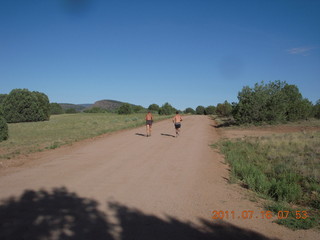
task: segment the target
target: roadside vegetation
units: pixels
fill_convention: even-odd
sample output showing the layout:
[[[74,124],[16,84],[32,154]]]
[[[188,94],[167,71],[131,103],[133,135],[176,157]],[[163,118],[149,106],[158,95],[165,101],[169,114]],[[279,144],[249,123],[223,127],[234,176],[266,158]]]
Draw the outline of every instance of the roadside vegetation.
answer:
[[[50,121],[21,123],[8,124],[10,135],[9,139],[0,143],[0,160],[13,158],[23,154],[42,151],[48,149],[53,149],[63,145],[70,144],[74,142],[123,129],[132,128],[144,125],[145,123],[145,113],[132,114],[128,115],[122,114],[121,115],[112,113],[78,113],[76,114],[64,114],[51,116]],[[154,114],[155,122],[172,116],[161,115]]]
[[[245,139],[229,140],[225,140],[216,144],[224,155],[231,168],[231,182],[239,182],[245,187],[256,192],[259,196],[269,200],[266,208],[273,211],[277,214],[280,211],[289,211],[293,214],[293,210],[307,211],[309,217],[306,219],[296,219],[292,214],[285,219],[277,220],[278,223],[283,224],[294,229],[320,227],[320,132],[303,132],[299,133],[278,134],[272,136],[252,137],[246,137]]]

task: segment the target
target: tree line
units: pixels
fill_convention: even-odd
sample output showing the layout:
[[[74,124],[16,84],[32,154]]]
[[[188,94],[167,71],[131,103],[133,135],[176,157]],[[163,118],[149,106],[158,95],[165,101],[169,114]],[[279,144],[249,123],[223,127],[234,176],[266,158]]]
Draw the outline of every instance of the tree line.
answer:
[[[238,94],[238,102],[230,103],[226,101],[215,106],[211,105],[206,107],[200,105],[194,109],[189,107],[182,111],[186,114],[209,115],[216,115],[233,118],[237,124],[256,124],[267,123],[271,124],[281,122],[304,120],[314,117],[320,119],[320,98],[314,105],[308,99],[303,97],[296,85],[291,85],[283,81],[275,81],[267,83],[257,83],[252,87],[244,86]],[[8,94],[0,94],[0,141],[8,139],[8,123],[46,121],[54,114],[71,113],[77,113],[76,109],[72,109],[63,110],[61,106],[57,103],[50,103],[46,94],[39,92],[26,89],[14,89]],[[113,112],[120,114],[142,113],[149,111],[163,115],[172,115],[178,110],[167,102],[161,106],[154,104],[150,104],[148,108],[127,103],[123,104]],[[108,111],[98,107],[94,107],[83,111],[87,113],[102,113]]]

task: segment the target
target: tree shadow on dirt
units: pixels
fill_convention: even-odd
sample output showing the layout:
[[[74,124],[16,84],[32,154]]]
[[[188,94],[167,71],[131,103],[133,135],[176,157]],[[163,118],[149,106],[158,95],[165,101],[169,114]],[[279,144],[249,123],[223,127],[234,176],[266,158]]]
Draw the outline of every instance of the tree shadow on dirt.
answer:
[[[43,239],[63,239],[110,240],[116,239],[125,240],[190,240],[241,240],[245,239],[266,240],[270,239],[258,233],[248,230],[240,228],[222,221],[216,222],[201,219],[202,227],[196,226],[191,223],[181,221],[169,216],[165,220],[153,215],[148,215],[136,209],[129,208],[122,204],[115,202],[108,202],[108,212],[114,212],[121,230],[119,238],[116,238],[111,234],[114,230],[115,225],[110,223],[106,214],[98,209],[98,203],[91,199],[83,198],[72,192],[68,192],[66,188],[57,188],[50,191],[43,190],[39,191],[27,190],[18,198],[11,198],[1,201],[0,208],[0,240],[28,239],[32,240]]]
[[[23,193],[19,198],[12,198],[2,201],[0,207],[0,240],[24,239],[28,240],[45,239],[67,239],[71,240],[75,239],[103,239],[108,240],[113,238],[109,233],[110,226],[104,213],[96,209],[98,205],[96,201],[80,197],[73,193],[68,192],[66,188],[56,188],[50,192],[43,190],[38,191],[28,190]]]
[[[212,222],[207,220],[201,219],[202,226],[200,227],[188,222],[183,222],[167,215],[167,220],[164,220],[152,215],[147,215],[136,209],[129,208],[118,203],[109,203],[109,208],[115,212],[122,230],[120,240],[151,240],[149,239],[158,240],[245,240],[270,240],[270,239],[258,233],[237,227],[233,225],[222,221],[216,222]]]

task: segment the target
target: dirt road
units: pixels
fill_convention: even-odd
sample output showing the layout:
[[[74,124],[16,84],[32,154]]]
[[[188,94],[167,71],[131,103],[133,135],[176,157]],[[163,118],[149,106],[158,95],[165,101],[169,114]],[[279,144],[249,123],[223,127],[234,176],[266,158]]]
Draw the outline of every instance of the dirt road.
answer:
[[[209,146],[219,139],[219,134],[213,126],[214,122],[205,116],[190,116],[184,118],[181,135],[175,139],[173,125],[169,120],[154,124],[152,137],[145,137],[145,127],[115,133],[69,147],[52,151],[30,164],[2,172],[0,178],[0,239],[172,239],[176,240],[185,239],[315,239],[320,235],[315,231],[292,231],[278,225],[267,219],[262,219],[261,210],[258,203],[249,201],[245,190],[238,186],[228,184],[228,168],[224,163],[223,157]],[[212,220],[213,210],[235,212],[235,219]],[[241,219],[241,211],[255,211],[254,219]]]

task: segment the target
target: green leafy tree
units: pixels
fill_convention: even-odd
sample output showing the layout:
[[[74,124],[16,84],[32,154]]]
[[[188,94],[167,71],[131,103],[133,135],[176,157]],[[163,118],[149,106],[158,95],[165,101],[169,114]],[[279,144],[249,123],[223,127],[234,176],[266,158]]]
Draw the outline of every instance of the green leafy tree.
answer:
[[[133,105],[132,108],[133,108],[133,112],[135,113],[139,113],[140,112],[141,113],[146,111],[145,108],[139,105]]]
[[[0,94],[0,105],[2,105],[5,99],[8,95],[6,94]]]
[[[303,98],[296,85],[290,85],[282,81],[275,81],[267,84],[262,83],[260,84],[256,83],[253,89],[247,86],[243,88],[241,92],[239,92],[238,97],[239,103],[234,104],[232,113],[235,120],[239,123],[257,123],[266,122],[270,123],[292,121],[308,118],[311,114],[312,106],[311,102]]]
[[[227,117],[231,116],[232,112],[232,105],[227,101],[223,102],[225,103],[219,103],[216,108],[216,113],[220,116]]]
[[[24,122],[43,121],[49,119],[49,110],[50,106],[48,97],[44,94],[39,92],[31,92],[27,89],[13,89],[3,101],[3,113],[5,117],[7,122],[11,123],[20,122]]]
[[[171,115],[175,113],[176,111],[177,110],[173,107],[167,102],[168,103],[163,104],[159,110],[159,114],[162,115]]]
[[[205,108],[205,111],[207,115],[211,115],[216,114],[216,107],[214,106],[209,106]]]
[[[205,115],[206,114],[205,111],[205,107],[200,105],[201,106],[197,106],[196,109],[196,114],[199,115]]]
[[[149,111],[158,112],[160,108],[159,105],[155,104],[150,104],[152,105],[149,105],[148,109]]]
[[[8,139],[8,127],[7,123],[4,118],[5,117],[0,116],[0,142]]]
[[[196,113],[194,109],[190,107],[188,108],[186,108],[184,112],[187,114],[195,114]]]
[[[74,108],[69,108],[65,110],[65,113],[68,114],[74,114],[79,112]]]
[[[64,111],[60,104],[56,103],[50,103],[50,115],[54,115],[63,114],[64,112]]]
[[[320,119],[320,98],[313,107],[312,112],[313,112],[313,116],[318,119]]]
[[[7,95],[5,94],[0,94],[0,116],[3,116],[3,103]]]
[[[127,103],[124,103],[118,110],[118,114],[131,114],[133,113],[133,109],[131,104]]]

